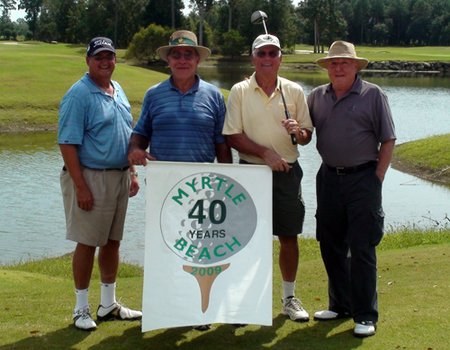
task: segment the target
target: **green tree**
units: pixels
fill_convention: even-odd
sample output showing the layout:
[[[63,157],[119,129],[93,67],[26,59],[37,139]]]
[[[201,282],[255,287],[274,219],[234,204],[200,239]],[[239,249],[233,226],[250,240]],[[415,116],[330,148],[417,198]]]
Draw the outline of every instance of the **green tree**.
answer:
[[[15,10],[16,8],[16,0],[0,0],[0,6],[2,9],[2,14],[7,16],[8,18],[9,16],[9,11],[11,10]]]
[[[132,40],[126,52],[125,57],[128,59],[135,58],[141,61],[149,61],[156,58],[156,52],[157,48],[168,44],[168,39],[172,31],[169,27],[164,27],[155,24],[151,24],[146,28],[141,28],[139,32],[134,35]]]
[[[409,37],[415,42],[420,45],[426,45],[429,43],[430,33],[430,23],[432,11],[432,8],[428,1],[422,0],[418,0],[413,6],[411,16],[412,14],[410,26],[408,30]]]
[[[28,31],[28,26],[26,22],[23,18],[19,18],[16,22],[13,22],[14,30],[17,34],[17,36],[21,36],[25,37]]]
[[[182,0],[172,0],[174,4],[174,10],[173,12],[171,6],[167,6],[167,0],[149,0],[145,6],[145,9],[143,13],[142,25],[146,27],[152,23],[163,26],[171,26],[175,28],[180,28],[182,25],[183,16],[182,11],[184,8],[184,4]],[[174,25],[172,25],[172,16],[174,16]]]
[[[240,36],[238,30],[232,30],[223,34],[223,43],[221,47],[221,53],[225,56],[229,55],[233,59],[237,55],[241,55],[245,51],[246,47],[246,38]]]
[[[37,29],[38,17],[41,10],[41,5],[42,7],[43,0],[20,0],[18,7],[18,9],[22,9],[25,10],[26,14],[25,18],[27,21],[29,28],[33,35],[33,39],[35,38]]]
[[[387,11],[388,16],[391,21],[391,34],[392,40],[391,44],[399,45],[403,44],[407,44],[406,31],[408,27],[408,23],[409,13],[408,7],[407,0],[391,0],[388,6]]]
[[[67,38],[67,41],[73,43],[86,43],[90,40],[89,38],[87,22],[87,14],[86,10],[87,5],[85,0],[78,0],[76,4],[69,10],[67,16],[68,26],[64,34]]]
[[[373,28],[373,32],[372,36],[373,40],[372,43],[378,45],[385,45],[387,36],[388,34],[388,29],[385,23],[377,23]]]
[[[358,43],[365,43],[365,28],[369,25],[370,15],[370,4],[368,0],[357,0],[353,2],[354,14],[354,21],[357,23],[353,23],[359,28],[360,33]]]
[[[203,42],[203,30],[204,22],[203,24],[206,15],[211,9],[215,1],[216,0],[190,0],[190,1],[194,6],[194,8],[198,11],[199,21],[198,39],[199,45],[204,45]]]
[[[314,43],[314,51],[319,52],[319,46],[322,45],[322,53],[324,44],[328,46],[335,40],[344,38],[346,35],[346,31],[347,23],[339,9],[337,0],[305,0],[302,4],[300,9],[302,17],[305,21],[305,30],[309,33],[311,42]]]

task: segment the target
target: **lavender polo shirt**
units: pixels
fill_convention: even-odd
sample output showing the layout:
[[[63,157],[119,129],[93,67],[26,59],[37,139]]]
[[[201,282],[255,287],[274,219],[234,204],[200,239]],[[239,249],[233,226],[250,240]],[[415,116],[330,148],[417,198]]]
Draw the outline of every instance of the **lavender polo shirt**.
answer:
[[[337,100],[333,91],[331,83],[320,86],[313,90],[307,99],[309,110],[317,135],[317,149],[326,165],[334,167],[351,167],[378,160],[379,148],[380,144],[396,138],[394,124],[386,94],[377,85],[361,80],[358,76],[350,90]]]

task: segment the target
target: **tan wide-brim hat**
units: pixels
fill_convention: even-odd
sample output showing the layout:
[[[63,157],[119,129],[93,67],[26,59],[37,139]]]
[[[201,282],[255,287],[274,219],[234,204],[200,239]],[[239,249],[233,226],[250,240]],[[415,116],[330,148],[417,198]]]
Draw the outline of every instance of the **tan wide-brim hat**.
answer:
[[[321,58],[316,61],[316,64],[322,68],[327,69],[328,68],[329,60],[336,58],[349,58],[354,59],[358,61],[358,71],[364,69],[367,65],[369,61],[364,58],[357,57],[356,52],[354,45],[348,42],[342,41],[335,41],[331,46],[328,53],[327,57]]]
[[[156,51],[157,55],[162,59],[167,62],[167,57],[171,49],[175,47],[191,47],[195,49],[198,53],[200,57],[200,61],[206,60],[210,56],[211,52],[207,47],[197,45],[197,37],[193,32],[185,30],[181,30],[173,33],[170,38],[169,45],[160,47]]]

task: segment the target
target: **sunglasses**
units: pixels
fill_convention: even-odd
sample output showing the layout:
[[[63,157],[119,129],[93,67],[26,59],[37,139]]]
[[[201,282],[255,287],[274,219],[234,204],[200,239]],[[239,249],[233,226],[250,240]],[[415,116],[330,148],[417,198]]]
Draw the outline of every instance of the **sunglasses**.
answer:
[[[170,53],[170,57],[176,60],[177,60],[181,59],[182,55],[187,60],[192,60],[197,56],[195,52],[191,51],[185,51],[183,55],[180,51],[174,51]]]
[[[92,56],[93,59],[97,61],[100,61],[104,59],[111,60],[112,60],[116,57],[115,56],[114,54],[109,54],[104,56],[102,55],[98,55]]]
[[[278,57],[280,51],[278,50],[272,50],[267,52],[265,51],[260,51],[258,50],[256,54],[257,57],[259,58],[263,58],[267,55],[271,57],[272,58]]]

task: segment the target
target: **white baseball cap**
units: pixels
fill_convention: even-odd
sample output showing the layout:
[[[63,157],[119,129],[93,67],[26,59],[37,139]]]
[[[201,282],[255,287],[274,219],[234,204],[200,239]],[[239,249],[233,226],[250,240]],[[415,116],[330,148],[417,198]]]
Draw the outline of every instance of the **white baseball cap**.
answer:
[[[279,49],[281,50],[281,48],[279,40],[276,36],[268,34],[262,34],[257,37],[254,41],[252,45],[252,51],[261,47],[270,45],[275,46]]]

